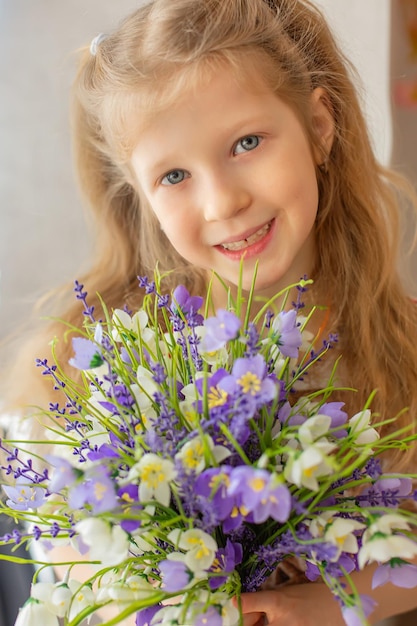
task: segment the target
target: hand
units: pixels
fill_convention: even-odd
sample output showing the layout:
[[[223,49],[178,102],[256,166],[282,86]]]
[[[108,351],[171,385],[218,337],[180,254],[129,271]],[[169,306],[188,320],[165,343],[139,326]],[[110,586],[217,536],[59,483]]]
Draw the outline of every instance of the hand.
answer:
[[[262,626],[265,622],[270,626],[345,626],[339,605],[325,585],[320,583],[313,583],[282,587],[278,590],[242,594],[242,611],[244,616],[243,621],[244,626]]]

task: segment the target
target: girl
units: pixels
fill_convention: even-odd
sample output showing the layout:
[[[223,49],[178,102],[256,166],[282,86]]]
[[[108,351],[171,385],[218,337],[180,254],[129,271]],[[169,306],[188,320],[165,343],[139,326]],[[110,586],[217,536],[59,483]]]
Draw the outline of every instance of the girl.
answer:
[[[329,314],[320,324],[340,334],[341,376],[345,385],[359,389],[354,398],[349,393],[349,411],[359,410],[372,390],[379,389],[372,408],[388,418],[409,407],[399,415],[394,428],[412,423],[417,405],[416,308],[403,287],[395,269],[400,216],[399,197],[413,198],[405,181],[376,162],[349,72],[349,64],[338,49],[320,12],[307,0],[153,0],[126,19],[114,33],[97,38],[83,56],[74,89],[74,145],[81,186],[97,222],[97,263],[83,280],[91,296],[98,291],[109,307],[134,306],[138,295],[136,275],[151,275],[157,262],[162,272],[170,270],[167,289],[183,282],[192,293],[203,294],[211,269],[219,273],[233,292],[238,282],[240,262],[243,258],[243,287],[248,290],[255,265],[259,263],[255,294],[262,300],[306,274],[315,280],[308,298],[327,307]],[[262,623],[262,613],[273,626],[337,626],[344,623],[339,608],[324,585],[300,584],[243,596],[244,626]],[[379,603],[370,623],[417,606],[416,592],[385,587],[382,593],[373,593]],[[392,454],[386,465],[399,471],[415,469],[412,452]],[[370,594],[371,567],[354,578],[359,591]],[[79,305],[66,312],[65,319],[80,324]],[[213,289],[214,307],[224,306],[224,291]],[[60,360],[67,363],[69,350],[62,341]],[[31,390],[30,401],[33,405],[36,390]]]

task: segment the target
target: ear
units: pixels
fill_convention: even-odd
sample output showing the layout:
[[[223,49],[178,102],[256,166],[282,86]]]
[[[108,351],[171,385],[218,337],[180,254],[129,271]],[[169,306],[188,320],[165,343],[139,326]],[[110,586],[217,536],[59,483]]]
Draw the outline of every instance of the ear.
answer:
[[[315,145],[313,149],[315,158],[317,165],[321,165],[325,163],[330,153],[334,139],[335,125],[332,109],[329,97],[326,91],[323,88],[319,87],[312,92],[311,96],[312,116],[313,130],[316,140]]]

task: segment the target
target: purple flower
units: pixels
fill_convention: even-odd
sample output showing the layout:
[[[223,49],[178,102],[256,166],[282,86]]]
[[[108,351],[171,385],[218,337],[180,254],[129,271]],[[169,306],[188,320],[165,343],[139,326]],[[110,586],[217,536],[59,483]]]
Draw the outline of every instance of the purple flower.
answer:
[[[179,307],[183,313],[196,313],[201,307],[203,302],[203,298],[199,296],[191,296],[185,286],[179,285],[174,291],[172,295],[173,302],[174,304],[174,308]]]
[[[28,479],[23,476],[19,476],[16,481],[14,486],[10,486],[2,485],[3,489],[8,497],[6,505],[15,510],[24,511],[36,509],[46,502],[46,490],[43,488],[30,483],[29,479]]]
[[[235,505],[235,498],[229,495],[227,490],[230,480],[230,474],[233,469],[227,466],[223,466],[218,468],[211,468],[204,471],[197,477],[194,486],[194,490],[197,495],[209,502],[212,509],[218,520],[225,520],[231,513]]]
[[[241,394],[247,395],[256,399],[258,405],[260,406],[267,402],[274,400],[277,394],[277,386],[271,379],[267,377],[267,369],[265,359],[259,354],[253,357],[245,358],[239,358],[234,362],[231,374],[221,380],[218,386],[230,394],[235,394],[241,396]]]
[[[204,613],[200,613],[196,620],[194,622],[194,626],[222,626],[223,622],[222,616],[217,608],[213,606],[209,606]]]
[[[363,620],[362,611],[366,618],[372,613],[377,603],[374,599],[366,595],[360,594],[361,608],[357,606],[352,606],[348,607],[346,606],[342,607],[342,614],[344,619],[347,626],[363,626]]]
[[[320,408],[319,413],[331,417],[331,422],[330,429],[337,429],[332,433],[335,437],[339,438],[343,438],[347,436],[347,430],[340,427],[345,424],[346,424],[348,417],[347,413],[341,409],[343,405],[344,407],[344,402],[330,402],[328,403],[324,403]]]
[[[163,608],[161,604],[157,604],[157,605],[149,607],[138,612],[137,611],[135,625],[138,626],[151,626],[152,619],[156,614],[159,611]]]
[[[158,563],[162,578],[162,588],[168,592],[175,592],[183,590],[188,584],[193,576],[186,566],[184,562],[180,561],[166,559]]]
[[[215,590],[227,581],[227,577],[231,574],[237,565],[242,562],[243,554],[241,543],[233,543],[228,538],[225,548],[220,548],[216,553],[214,562],[209,571],[218,574],[224,573],[224,576],[217,576],[209,579],[210,589]]]
[[[292,498],[288,489],[285,485],[275,485],[271,475],[266,470],[258,469],[247,466],[241,466],[233,469],[230,478],[230,484],[228,490],[229,495],[239,496],[241,503],[246,510],[252,514],[253,522],[260,523],[271,517],[277,521],[284,522],[288,519],[291,509]]]
[[[103,364],[104,360],[98,346],[91,340],[81,337],[76,337],[72,339],[72,346],[75,354],[74,357],[69,360],[69,364],[78,369],[85,370],[96,368]]]
[[[81,508],[87,504],[91,506],[93,514],[100,513],[112,510],[117,507],[117,499],[114,485],[108,473],[108,470],[102,466],[95,466],[91,472],[85,474],[83,481],[79,483],[70,489],[68,501],[69,505],[72,509],[77,509]]]
[[[389,562],[381,565],[375,570],[372,581],[372,588],[374,589],[389,582],[398,587],[407,588],[411,588],[417,586],[417,566],[406,562],[401,559],[391,559]]]
[[[274,338],[282,355],[289,357],[296,358],[298,355],[298,351],[302,343],[302,338],[301,333],[297,325],[296,310],[291,310],[289,311],[282,311],[277,315],[272,324],[272,328],[274,332]]]
[[[66,459],[52,455],[48,455],[46,459],[54,468],[53,474],[48,486],[50,491],[53,493],[59,493],[62,488],[70,486],[80,474]]]
[[[138,485],[133,484],[129,484],[120,488],[117,493],[118,496],[122,501],[125,506],[123,508],[123,512],[126,516],[130,511],[135,512],[142,510],[142,507],[139,503],[139,496],[138,494],[139,490]],[[120,527],[127,533],[131,533],[141,526],[141,521],[132,517],[132,519],[120,519]]]
[[[241,324],[239,318],[233,313],[227,310],[219,309],[217,312],[215,317],[207,318],[204,323],[206,333],[202,343],[203,350],[207,352],[213,352],[223,347],[228,341],[236,338]]]

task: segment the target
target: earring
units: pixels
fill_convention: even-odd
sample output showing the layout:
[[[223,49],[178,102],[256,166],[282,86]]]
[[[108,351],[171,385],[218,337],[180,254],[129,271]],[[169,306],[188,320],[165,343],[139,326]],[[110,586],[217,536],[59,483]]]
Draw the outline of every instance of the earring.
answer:
[[[329,160],[327,156],[326,159],[320,164],[318,166],[320,170],[323,174],[327,174],[329,170]]]

